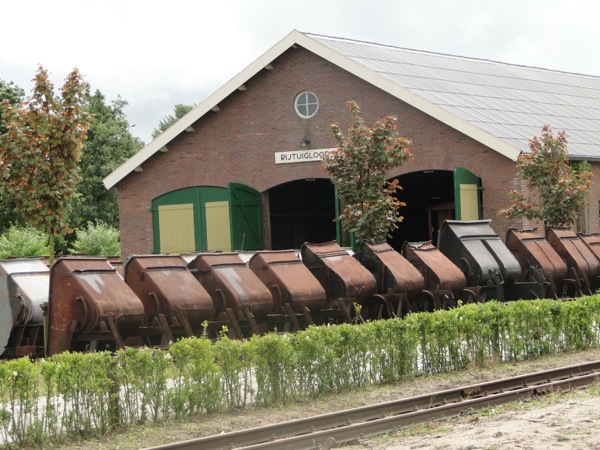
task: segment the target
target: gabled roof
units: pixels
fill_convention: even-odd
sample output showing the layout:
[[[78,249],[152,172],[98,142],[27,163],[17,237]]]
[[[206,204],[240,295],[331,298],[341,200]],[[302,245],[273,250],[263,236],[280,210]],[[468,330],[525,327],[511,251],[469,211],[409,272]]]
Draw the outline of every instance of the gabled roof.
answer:
[[[169,143],[236,90],[292,46],[298,45],[329,61],[505,156],[513,160],[522,152],[527,152],[529,139],[540,134],[543,124],[550,124],[555,131],[563,130],[567,131],[569,155],[573,158],[600,160],[600,77],[576,74],[478,59],[447,55],[292,31],[274,46],[105,178],[104,183],[108,190],[132,172],[139,169],[143,163],[158,151],[165,151]]]

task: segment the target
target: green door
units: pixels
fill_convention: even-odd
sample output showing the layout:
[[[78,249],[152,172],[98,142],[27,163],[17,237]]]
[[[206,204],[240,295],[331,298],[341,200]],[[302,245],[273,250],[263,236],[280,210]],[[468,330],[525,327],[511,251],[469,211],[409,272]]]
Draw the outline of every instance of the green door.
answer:
[[[455,215],[456,219],[465,221],[474,220],[478,220],[483,218],[481,197],[481,179],[471,172],[466,169],[459,167],[455,167],[453,176],[454,181]]]
[[[231,246],[233,250],[245,251],[246,250],[260,250],[264,248],[263,239],[262,208],[262,203],[261,194],[252,188],[241,184],[233,183],[228,183],[231,233]]]

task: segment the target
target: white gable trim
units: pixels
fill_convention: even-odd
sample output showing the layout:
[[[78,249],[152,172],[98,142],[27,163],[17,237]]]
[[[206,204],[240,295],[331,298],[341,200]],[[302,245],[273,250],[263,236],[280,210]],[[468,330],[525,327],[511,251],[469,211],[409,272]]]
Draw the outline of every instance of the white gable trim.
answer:
[[[299,45],[345,70],[442,122],[512,160],[516,160],[519,154],[518,150],[486,132],[429,102],[402,88],[378,74],[365,68],[357,63],[332,50],[321,43],[298,31],[294,30],[241,72],[166,130],[155,138],[152,142],[138,152],[116,169],[103,180],[106,188],[110,189],[134,171],[139,171],[142,164],[159,151],[164,151],[168,143],[190,127],[195,122],[206,114],[218,110],[218,104],[238,89],[243,89],[245,83],[263,69],[272,70],[271,62],[294,45]]]
[[[241,87],[251,78],[263,69],[272,70],[271,62],[279,56],[296,42],[299,32],[293,31],[227,83],[215,92],[158,136],[150,143],[117,168],[103,180],[106,188],[110,189],[123,179],[157,152],[189,127],[199,119],[212,110],[218,111],[218,104]]]

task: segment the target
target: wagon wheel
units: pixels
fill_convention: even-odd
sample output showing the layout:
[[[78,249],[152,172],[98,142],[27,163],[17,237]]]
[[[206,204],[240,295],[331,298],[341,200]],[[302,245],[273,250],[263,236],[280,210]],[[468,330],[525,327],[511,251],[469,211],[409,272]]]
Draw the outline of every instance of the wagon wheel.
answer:
[[[529,290],[530,298],[534,299],[547,298],[547,293],[550,289],[550,294],[556,298],[556,288],[551,277],[548,277],[547,273],[541,266],[529,264],[529,267],[526,272],[524,279],[524,281],[536,284],[534,288]]]
[[[430,297],[422,294],[417,296],[409,301],[410,309],[411,312],[429,312],[433,311],[433,303]]]
[[[441,294],[441,295],[443,299],[442,304],[443,309],[449,309],[456,308],[458,305],[451,291],[447,291]]]
[[[371,314],[371,318],[376,318],[377,320],[393,318],[396,317],[392,303],[390,300],[392,296],[384,296],[380,294],[376,294],[372,297],[375,301],[371,303],[375,308],[377,314]]]
[[[477,287],[463,289],[462,293],[461,300],[464,304],[477,303],[481,303],[482,299],[480,295],[480,286],[475,286]]]
[[[424,290],[423,293],[424,294],[428,297],[430,301],[432,306],[432,310],[440,310],[443,308],[441,303],[440,302],[440,293],[439,289],[436,289],[435,293],[428,290]]]

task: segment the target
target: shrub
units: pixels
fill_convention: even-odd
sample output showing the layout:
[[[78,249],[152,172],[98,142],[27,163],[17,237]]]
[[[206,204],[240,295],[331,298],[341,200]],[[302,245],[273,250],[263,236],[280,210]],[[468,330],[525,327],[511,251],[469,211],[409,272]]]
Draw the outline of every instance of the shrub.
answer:
[[[70,251],[74,253],[92,256],[120,256],[119,230],[100,222],[94,224],[89,222],[86,229],[76,230],[77,237]]]
[[[0,447],[8,442],[21,446],[46,445],[71,436],[102,435],[112,428],[224,410],[232,411],[247,406],[279,405],[292,401],[305,401],[318,396],[361,388],[372,384],[397,381],[405,378],[536,358],[546,355],[600,346],[600,294],[567,302],[544,300],[472,304],[449,310],[411,314],[403,318],[333,326],[316,326],[291,334],[272,333],[243,340],[231,340],[224,335],[216,341],[200,338],[186,338],[173,343],[168,351],[151,348],[125,348],[114,355],[106,352],[83,354],[66,352],[44,360],[32,361],[26,358],[0,363]]]
[[[46,235],[32,227],[25,227],[13,226],[0,236],[0,258],[5,259],[11,257],[18,258],[32,256],[48,256],[49,252]]]

